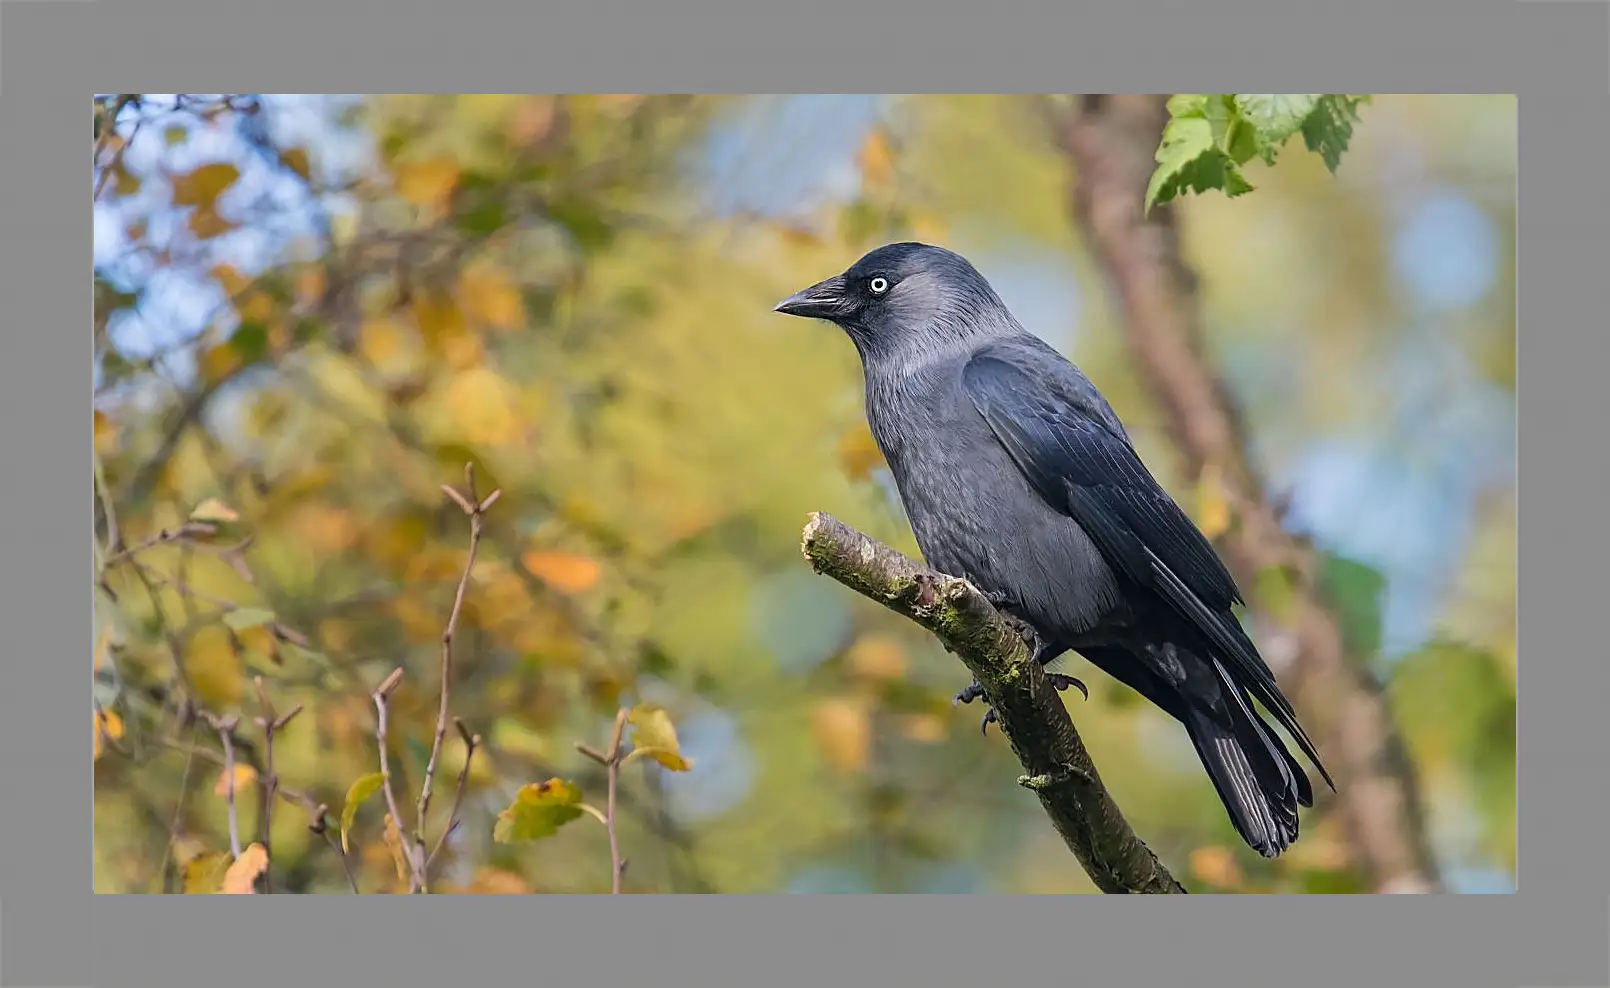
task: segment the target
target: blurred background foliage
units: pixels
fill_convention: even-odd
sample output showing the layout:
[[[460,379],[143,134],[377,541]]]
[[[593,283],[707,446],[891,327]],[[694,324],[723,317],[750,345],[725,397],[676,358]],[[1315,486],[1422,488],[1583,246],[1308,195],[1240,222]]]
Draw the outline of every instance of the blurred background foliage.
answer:
[[[1216,509],[1181,476],[1066,207],[1069,166],[1047,131],[1040,98],[995,96],[139,96],[96,100],[94,449],[96,454],[95,883],[98,892],[178,891],[185,868],[229,846],[216,734],[179,716],[184,698],[251,727],[258,675],[277,708],[304,707],[273,748],[279,781],[340,814],[350,783],[377,769],[371,690],[398,664],[408,671],[391,704],[392,770],[416,792],[434,732],[440,638],[469,542],[466,518],[440,491],[475,463],[482,493],[499,487],[459,624],[452,711],[484,739],[436,885],[463,892],[590,892],[609,888],[607,836],[584,820],[537,844],[495,843],[494,820],[522,785],[559,775],[599,802],[603,775],[572,744],[605,745],[616,707],[650,701],[673,717],[691,772],[638,762],[622,773],[620,823],[628,891],[1092,891],[1029,793],[1002,738],[978,736],[978,710],[949,705],[966,671],[916,628],[807,570],[797,548],[806,513],[824,509],[909,552],[916,550],[862,419],[859,365],[840,333],[771,314],[772,303],[890,239],[938,241],[972,257],[1026,324],[1082,364],[1123,414],[1153,470],[1198,517]],[[1511,891],[1515,864],[1514,264],[1516,120],[1512,96],[1377,96],[1335,177],[1311,154],[1246,169],[1258,191],[1233,201],[1215,193],[1176,202],[1214,353],[1245,408],[1259,464],[1291,502],[1288,524],[1335,554],[1332,587],[1350,636],[1384,680],[1419,774],[1438,860],[1453,891]],[[1072,711],[1112,791],[1146,841],[1196,890],[1352,891],[1338,830],[1320,810],[1290,854],[1270,864],[1242,847],[1176,726],[1094,674],[1092,699]],[[273,812],[275,890],[346,891],[341,860],[293,805]],[[384,837],[380,799],[355,814],[352,865],[365,892],[402,889]],[[240,824],[250,840],[262,811],[260,745],[242,754]],[[435,787],[441,815],[464,757],[450,731]],[[126,552],[177,528],[194,517],[214,530]]]

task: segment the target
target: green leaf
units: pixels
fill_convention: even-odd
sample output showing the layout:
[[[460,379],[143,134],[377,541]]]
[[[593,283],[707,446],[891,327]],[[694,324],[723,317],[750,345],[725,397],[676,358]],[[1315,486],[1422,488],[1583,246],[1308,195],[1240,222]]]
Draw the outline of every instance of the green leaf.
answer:
[[[580,791],[571,783],[557,778],[551,778],[545,782],[529,784],[522,787],[509,807],[500,812],[493,833],[494,840],[500,843],[528,842],[552,836],[560,827],[582,815]]]
[[[1182,94],[1169,99],[1171,119],[1165,127],[1161,144],[1155,156],[1158,163],[1147,188],[1145,206],[1147,211],[1188,191],[1201,192],[1217,189],[1232,197],[1251,191],[1253,187],[1239,171],[1239,163],[1233,154],[1242,154],[1241,162],[1251,157],[1251,150],[1235,132],[1233,110],[1221,94]]]
[[[1266,153],[1264,160],[1273,164],[1274,153],[1287,139],[1300,130],[1319,99],[1319,94],[1234,94],[1233,98],[1242,118],[1254,128]]]
[[[340,819],[340,838],[343,851],[348,850],[348,838],[359,808],[365,801],[379,791],[384,783],[384,775],[378,771],[361,776],[352,783],[347,792]]]
[[[275,619],[273,612],[267,610],[255,608],[240,608],[226,612],[223,616],[223,622],[234,631],[240,631],[272,623]]]
[[[1368,95],[1342,94],[1325,94],[1318,99],[1312,113],[1303,122],[1302,131],[1306,145],[1310,151],[1320,154],[1329,170],[1335,172],[1352,136],[1353,124],[1358,118],[1358,107],[1369,100]]]
[[[1382,596],[1386,587],[1386,578],[1376,570],[1362,563],[1335,554],[1326,554],[1323,558],[1318,581],[1321,591],[1333,606],[1339,619],[1344,640],[1349,650],[1364,656],[1372,655],[1380,649],[1382,622]]]
[[[185,127],[178,125],[170,125],[164,129],[163,136],[166,146],[171,147],[177,146],[185,141],[188,135],[188,131]]]
[[[231,336],[228,345],[247,363],[255,363],[264,357],[268,348],[268,327],[259,321],[243,321]]]

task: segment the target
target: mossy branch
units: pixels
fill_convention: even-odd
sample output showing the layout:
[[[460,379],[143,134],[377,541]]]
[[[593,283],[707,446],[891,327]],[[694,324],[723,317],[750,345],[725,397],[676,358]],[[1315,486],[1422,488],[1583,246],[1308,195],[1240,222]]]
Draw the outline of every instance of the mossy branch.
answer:
[[[1022,639],[978,590],[966,581],[934,571],[824,513],[813,513],[803,533],[802,550],[812,568],[917,623],[935,635],[973,674],[1026,773],[1018,782],[1037,794],[1052,823],[1097,887],[1106,893],[1182,893],[1186,891],[1131,828],[1101,780],[1057,692],[1040,666],[1033,662]]]

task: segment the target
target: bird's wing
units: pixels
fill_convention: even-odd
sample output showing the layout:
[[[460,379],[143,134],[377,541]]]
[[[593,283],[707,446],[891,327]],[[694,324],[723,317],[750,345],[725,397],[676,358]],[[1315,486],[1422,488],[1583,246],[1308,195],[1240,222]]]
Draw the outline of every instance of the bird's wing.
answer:
[[[1078,522],[1114,569],[1154,593],[1197,628],[1220,655],[1232,677],[1270,710],[1317,764],[1317,757],[1271,673],[1229,608],[1241,599],[1234,581],[1207,540],[1147,470],[1126,438],[1106,422],[1112,416],[1099,414],[1094,388],[1026,371],[1013,350],[991,346],[973,357],[963,371],[963,384],[974,405],[1027,479],[1050,506]]]

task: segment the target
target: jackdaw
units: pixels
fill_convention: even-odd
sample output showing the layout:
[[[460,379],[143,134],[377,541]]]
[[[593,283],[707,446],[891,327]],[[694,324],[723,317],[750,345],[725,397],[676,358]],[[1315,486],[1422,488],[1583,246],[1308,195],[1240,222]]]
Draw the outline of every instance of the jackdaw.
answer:
[[[1242,597],[1214,548],[1144,466],[1116,414],[1090,380],[1062,355],[1020,325],[978,271],[956,252],[918,243],[896,243],[873,250],[844,272],[779,302],[777,312],[834,322],[848,334],[864,364],[866,418],[893,476],[918,544],[930,566],[971,581],[1020,627],[1042,665],[1072,649],[1182,723],[1238,832],[1260,854],[1274,858],[1298,836],[1297,806],[1313,806],[1313,791],[1307,773],[1252,705],[1254,697],[1293,738],[1334,791],[1334,785],[1275,679],[1231,609]],[[975,682],[956,697],[966,703],[981,694]],[[1054,677],[1058,689],[1084,685],[1068,676]]]

